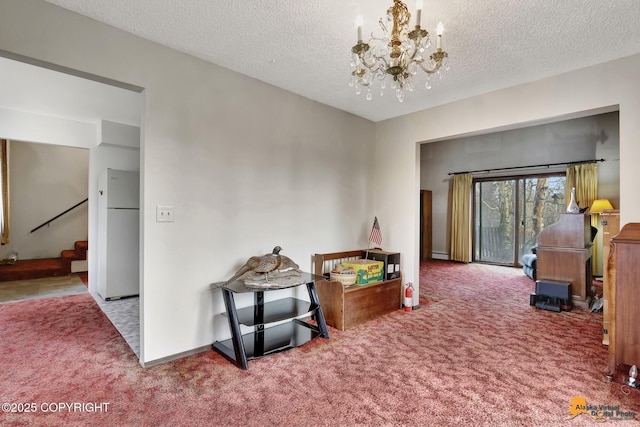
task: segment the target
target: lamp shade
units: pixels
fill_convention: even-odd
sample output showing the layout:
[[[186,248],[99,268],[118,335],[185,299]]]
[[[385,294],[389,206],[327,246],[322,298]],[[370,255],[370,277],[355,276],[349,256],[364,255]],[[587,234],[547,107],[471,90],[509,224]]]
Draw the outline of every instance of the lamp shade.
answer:
[[[592,214],[601,213],[605,210],[609,210],[614,208],[613,207],[609,201],[608,199],[596,199],[591,206],[590,211],[588,211]]]

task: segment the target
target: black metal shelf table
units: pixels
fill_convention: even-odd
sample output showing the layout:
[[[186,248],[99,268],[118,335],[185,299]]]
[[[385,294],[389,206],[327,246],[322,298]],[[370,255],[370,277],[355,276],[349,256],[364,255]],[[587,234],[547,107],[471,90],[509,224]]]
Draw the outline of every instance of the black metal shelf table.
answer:
[[[324,280],[323,276],[302,273],[299,281],[295,284],[287,287],[267,288],[247,287],[241,279],[221,287],[231,334],[231,338],[226,340],[214,342],[212,347],[243,370],[248,370],[248,361],[256,358],[302,345],[319,336],[329,338],[327,327],[315,286],[315,280]],[[265,303],[263,293],[275,290],[298,287],[306,285],[311,302],[289,297]],[[254,293],[254,306],[236,309],[234,296],[237,293]],[[255,328],[253,332],[242,335],[240,325],[249,326]],[[316,324],[312,324],[298,319],[308,314],[314,319]],[[267,325],[286,320],[290,320],[272,327]]]

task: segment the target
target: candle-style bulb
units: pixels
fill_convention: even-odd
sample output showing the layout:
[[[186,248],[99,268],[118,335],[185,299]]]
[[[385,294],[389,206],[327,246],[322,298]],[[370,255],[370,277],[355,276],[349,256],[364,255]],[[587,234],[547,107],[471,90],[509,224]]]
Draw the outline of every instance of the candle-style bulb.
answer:
[[[437,35],[441,37],[444,31],[444,27],[442,22],[439,22],[437,26]]]
[[[362,41],[362,33],[363,17],[360,15],[359,14],[356,18],[357,34],[357,41],[360,42]]]
[[[416,10],[417,8],[416,17],[416,26],[418,27],[420,26],[422,7],[423,9],[423,0],[417,0],[416,3]]]

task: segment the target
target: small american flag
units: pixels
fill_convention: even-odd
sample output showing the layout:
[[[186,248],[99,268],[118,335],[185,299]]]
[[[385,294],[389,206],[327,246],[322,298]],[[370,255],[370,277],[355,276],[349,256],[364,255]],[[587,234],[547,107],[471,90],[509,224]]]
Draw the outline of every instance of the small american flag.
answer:
[[[380,227],[378,222],[377,217],[375,217],[369,239],[370,242],[374,242],[377,246],[381,246],[382,242],[382,235]]]

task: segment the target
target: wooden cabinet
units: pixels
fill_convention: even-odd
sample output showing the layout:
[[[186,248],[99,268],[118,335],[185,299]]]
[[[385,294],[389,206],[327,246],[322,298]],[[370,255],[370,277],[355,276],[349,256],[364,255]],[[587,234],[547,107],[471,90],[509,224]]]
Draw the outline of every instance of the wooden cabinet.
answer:
[[[590,216],[582,214],[568,214],[561,214],[558,222],[543,229],[538,236],[537,257],[537,279],[566,283],[571,285],[572,302],[577,306],[588,307],[587,298],[589,297],[592,279],[591,254],[592,243],[591,238]]]
[[[345,330],[367,321],[401,308],[403,299],[402,275],[390,280],[364,285],[355,285],[345,288],[342,283],[325,280],[316,281],[317,291],[327,324],[340,330]],[[314,255],[314,270],[315,274],[328,276],[328,272],[338,263],[343,261],[361,257],[361,250]]]
[[[640,223],[629,223],[623,227],[617,235],[611,238],[610,253],[607,260],[608,266],[607,272],[609,283],[609,357],[608,372],[613,375],[618,364],[633,365],[640,365],[640,232]]]
[[[602,343],[609,346],[609,302],[610,298],[609,283],[607,272],[608,268],[608,259],[610,251],[610,244],[611,238],[619,232],[620,228],[620,221],[619,210],[605,210],[601,215],[603,250],[602,261],[603,259],[603,339]]]

